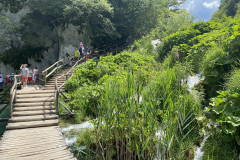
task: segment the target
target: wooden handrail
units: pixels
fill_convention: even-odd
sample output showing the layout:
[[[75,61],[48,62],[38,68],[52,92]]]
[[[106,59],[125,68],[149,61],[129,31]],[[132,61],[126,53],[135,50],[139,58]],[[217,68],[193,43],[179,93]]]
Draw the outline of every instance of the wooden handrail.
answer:
[[[21,84],[22,83],[20,78],[20,82],[17,82],[17,78],[22,76],[18,75],[14,75],[14,83],[11,89],[10,94],[10,103],[9,101],[10,109],[10,117],[12,117],[13,107],[14,99],[15,101],[16,97],[17,85]]]
[[[71,59],[75,58],[74,57],[74,55],[70,56],[69,56],[56,62],[52,65],[43,71],[42,70],[43,80],[40,81],[43,81],[44,85],[46,84],[47,78],[53,74],[54,73],[58,71],[58,69],[63,68],[61,67],[65,66],[71,62]],[[49,73],[47,72],[51,69],[53,68],[53,70]],[[64,63],[63,65],[60,65],[60,63]],[[64,62],[67,60],[67,62],[65,63]]]
[[[68,78],[72,77],[73,76],[72,72],[70,75],[70,73],[81,61],[82,60],[78,60],[72,67],[68,72],[60,76],[55,79],[55,86],[56,94],[55,92],[56,106],[56,112],[59,116],[59,104],[63,106],[69,113],[69,115],[73,115],[73,114],[64,104],[59,101],[59,97],[61,93],[65,98],[67,98],[66,95],[65,95],[59,90],[67,83],[65,82],[60,86],[58,88],[58,79],[62,78],[63,76],[67,76],[65,77],[69,76]],[[66,79],[67,81],[67,78]]]

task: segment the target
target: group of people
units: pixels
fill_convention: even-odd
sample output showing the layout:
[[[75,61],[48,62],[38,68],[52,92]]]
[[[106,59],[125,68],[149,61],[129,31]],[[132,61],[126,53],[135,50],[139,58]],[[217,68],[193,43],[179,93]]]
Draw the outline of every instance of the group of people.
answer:
[[[82,60],[85,56],[86,60],[91,58],[92,57],[95,59],[94,57],[98,57],[97,59],[99,59],[99,57],[98,52],[96,48],[92,54],[92,50],[88,48],[85,49],[82,42],[80,42],[80,46],[79,49],[75,48],[74,57],[75,61]]]
[[[21,72],[21,74],[20,74],[22,78],[23,88],[27,87],[28,82],[34,84],[36,83],[36,81],[38,74],[38,68],[36,67],[33,68],[35,69],[30,69],[30,71],[27,67],[29,66],[26,64],[22,64],[20,68]]]
[[[7,74],[7,75],[5,79],[6,79],[6,83],[12,83],[14,80],[14,73],[10,74],[12,75]],[[2,73],[0,71],[0,88],[2,88],[4,83],[4,77]]]

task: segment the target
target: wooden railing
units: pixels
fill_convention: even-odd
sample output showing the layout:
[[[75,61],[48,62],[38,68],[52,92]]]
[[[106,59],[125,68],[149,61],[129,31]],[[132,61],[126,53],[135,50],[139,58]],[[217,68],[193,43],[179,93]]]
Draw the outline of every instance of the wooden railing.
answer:
[[[42,79],[40,79],[43,83],[44,86],[47,82],[47,78],[54,74],[54,73],[58,73],[59,69],[60,69],[69,64],[74,61],[72,61],[74,58],[74,54],[73,56],[69,56],[65,58],[58,61],[43,71],[42,72]]]
[[[58,80],[64,77],[65,76],[67,81],[68,78],[71,78],[73,75],[72,71],[76,66],[82,62],[82,60],[78,60],[67,73],[64,74],[55,79],[55,88],[56,92],[55,92],[56,108],[56,113],[60,116],[73,116],[74,114],[71,110],[66,107],[60,100],[60,95],[61,95],[66,99],[64,100],[68,100],[68,97],[63,93],[61,89],[62,89],[62,88],[65,84],[67,82],[65,82],[60,86],[58,88]],[[61,114],[59,113],[59,109],[60,105],[67,111],[69,112],[66,114]]]
[[[20,85],[21,85],[22,81],[21,80],[21,76],[19,75],[14,75],[14,82],[12,87],[10,91],[10,104],[9,102],[10,110],[10,117],[12,117],[13,107],[14,101],[16,100],[16,96],[17,86]]]

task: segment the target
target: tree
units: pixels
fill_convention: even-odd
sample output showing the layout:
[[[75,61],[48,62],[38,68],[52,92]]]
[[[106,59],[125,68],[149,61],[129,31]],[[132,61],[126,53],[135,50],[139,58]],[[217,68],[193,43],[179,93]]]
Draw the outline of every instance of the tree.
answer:
[[[218,11],[215,12],[213,16],[213,19],[219,18],[220,19],[226,16],[229,17],[229,16],[233,17],[237,14],[238,10],[239,6],[238,8],[240,0],[221,0],[221,4]]]

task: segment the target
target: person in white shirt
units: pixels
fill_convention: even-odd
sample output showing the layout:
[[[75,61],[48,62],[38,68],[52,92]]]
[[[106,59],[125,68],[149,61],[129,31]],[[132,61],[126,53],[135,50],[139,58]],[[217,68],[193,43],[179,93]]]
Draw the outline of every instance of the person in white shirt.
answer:
[[[33,70],[33,84],[35,84],[38,74],[38,68],[36,66]]]

